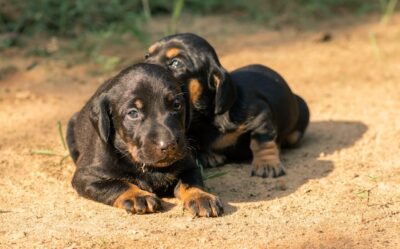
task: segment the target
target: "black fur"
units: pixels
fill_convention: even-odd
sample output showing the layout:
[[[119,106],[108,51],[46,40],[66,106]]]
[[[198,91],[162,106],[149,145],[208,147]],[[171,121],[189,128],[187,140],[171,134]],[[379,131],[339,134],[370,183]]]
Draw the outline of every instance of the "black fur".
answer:
[[[100,86],[81,111],[73,115],[69,122],[67,132],[67,141],[71,156],[77,167],[71,184],[81,196],[110,205],[114,205],[117,198],[134,185],[145,191],[158,195],[154,199],[158,203],[158,197],[173,196],[175,188],[179,188],[180,184],[201,188],[203,184],[200,170],[194,162],[187,150],[187,143],[185,137],[185,125],[187,125],[190,106],[185,103],[185,95],[176,79],[166,70],[160,66],[148,64],[138,64],[127,68]],[[124,204],[129,212],[134,207],[133,200]]]
[[[293,93],[286,82],[278,73],[263,65],[251,65],[243,67],[229,73],[222,67],[215,51],[206,40],[194,34],[187,33],[168,36],[153,44],[146,57],[146,62],[162,65],[167,68],[189,88],[190,80],[197,79],[201,84],[201,96],[197,99],[192,101],[192,123],[188,135],[197,143],[199,151],[198,156],[206,166],[214,166],[228,162],[236,162],[251,159],[256,147],[251,148],[251,143],[266,143],[273,140],[278,146],[293,146],[298,144],[309,123],[309,111],[305,101]],[[221,136],[243,129],[245,130],[234,144],[230,144],[222,148],[215,149],[212,145]],[[278,176],[284,174],[282,166],[278,173],[273,168],[269,174],[264,171],[261,176]],[[173,58],[167,57],[167,51],[172,48],[179,49],[179,54]],[[299,132],[298,140],[294,144],[287,137],[294,132]],[[176,60],[180,62],[174,64]]]

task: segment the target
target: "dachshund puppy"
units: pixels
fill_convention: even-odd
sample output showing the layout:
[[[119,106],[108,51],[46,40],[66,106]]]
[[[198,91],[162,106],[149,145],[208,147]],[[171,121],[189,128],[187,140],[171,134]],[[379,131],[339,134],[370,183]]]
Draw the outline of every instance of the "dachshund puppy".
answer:
[[[72,180],[72,185],[79,194],[86,198],[139,214],[157,212],[161,207],[160,197],[173,195],[182,200],[185,208],[195,215],[200,216],[213,217],[221,215],[223,211],[221,203],[217,197],[202,190],[203,184],[201,173],[194,161],[187,152],[187,143],[185,139],[185,128],[189,122],[189,104],[185,99],[181,86],[175,78],[165,69],[157,65],[145,64],[138,64],[127,68],[100,86],[81,111],[72,116],[68,124],[67,139],[70,154],[77,167]]]
[[[187,33],[168,36],[150,46],[146,55],[146,62],[162,65],[170,70],[176,78],[183,82],[190,96],[190,101],[193,108],[192,117],[192,122],[189,132],[189,137],[195,140],[198,144],[200,161],[207,166],[214,166],[229,162],[236,162],[252,158],[252,175],[264,177],[277,177],[285,174],[285,170],[281,162],[279,153],[281,146],[293,147],[297,145],[303,136],[309,121],[309,110],[304,100],[297,95],[293,94],[285,80],[276,72],[269,68],[262,65],[249,65],[228,73],[221,65],[214,49],[206,40],[194,34]]]

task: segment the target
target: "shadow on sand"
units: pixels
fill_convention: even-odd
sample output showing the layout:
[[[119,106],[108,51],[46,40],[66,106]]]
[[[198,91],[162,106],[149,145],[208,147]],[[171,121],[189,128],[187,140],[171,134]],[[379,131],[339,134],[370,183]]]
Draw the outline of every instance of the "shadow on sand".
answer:
[[[226,175],[206,181],[206,185],[214,193],[221,197],[224,202],[226,214],[230,214],[236,211],[236,208],[227,203],[233,203],[269,200],[289,195],[311,179],[316,179],[325,177],[333,171],[334,165],[333,161],[319,159],[321,155],[328,155],[346,148],[353,146],[362,136],[367,130],[367,126],[361,122],[347,121],[319,121],[311,123],[305,136],[303,142],[299,148],[282,151],[282,160],[286,167],[287,175],[273,179],[265,179],[257,177],[250,177],[251,166],[247,164],[231,164],[219,168],[207,170],[207,173],[222,172],[227,172]]]

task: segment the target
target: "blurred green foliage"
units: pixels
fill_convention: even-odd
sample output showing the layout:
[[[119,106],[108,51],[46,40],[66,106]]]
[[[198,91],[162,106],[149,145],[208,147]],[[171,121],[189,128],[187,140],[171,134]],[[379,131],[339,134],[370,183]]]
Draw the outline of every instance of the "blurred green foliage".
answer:
[[[178,30],[179,19],[183,13],[199,16],[212,15],[228,15],[234,19],[266,25],[272,28],[278,28],[285,25],[290,25],[306,29],[315,27],[320,21],[345,15],[359,16],[376,11],[381,17],[381,23],[387,23],[396,9],[398,0],[250,0],[231,0],[227,1],[219,0],[0,0],[0,50],[16,45],[22,47],[27,47],[26,54],[32,56],[59,58],[65,60],[71,55],[70,61],[84,61],[88,59],[100,65],[99,71],[112,70],[120,64],[128,63],[132,61],[131,55],[107,51],[116,44],[123,44],[128,51],[130,46],[146,48],[153,39],[151,35],[155,33],[149,28],[148,21],[156,17],[164,16],[161,22],[166,22],[161,31],[164,35],[174,33]],[[121,38],[134,36],[138,42],[134,42],[130,39]],[[58,37],[67,38],[73,39],[58,39]]]
[[[0,0],[0,32],[8,31],[9,32],[22,32],[30,34],[41,32],[45,32],[65,36],[73,36],[85,31],[93,31],[106,28],[124,31],[139,29],[140,22],[143,20],[144,15],[141,9],[141,1],[107,0],[42,0],[35,0],[31,1],[21,0]]]
[[[379,11],[384,0],[271,0],[232,0],[228,1],[218,0],[121,0],[36,0],[29,1],[22,0],[0,0],[0,33],[11,32],[30,34],[41,32],[63,36],[75,36],[84,31],[94,31],[110,29],[116,32],[131,32],[136,35],[140,35],[144,22],[153,16],[162,15],[171,15],[171,26],[176,25],[176,21],[180,16],[182,7],[184,12],[190,12],[198,14],[231,14],[240,18],[265,22],[273,26],[290,23],[300,25],[306,25],[315,21],[328,18],[346,13],[351,13],[358,15],[373,11]]]

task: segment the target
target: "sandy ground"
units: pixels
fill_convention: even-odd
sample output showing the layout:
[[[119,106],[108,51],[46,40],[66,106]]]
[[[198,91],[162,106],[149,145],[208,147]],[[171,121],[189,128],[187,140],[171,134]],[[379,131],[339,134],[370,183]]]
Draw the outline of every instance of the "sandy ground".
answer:
[[[106,76],[90,74],[95,65],[83,64],[72,66],[56,60],[25,57],[23,53],[15,50],[2,51],[0,67],[16,64],[18,71],[3,77],[0,84],[0,248],[400,248],[400,14],[383,27],[375,19],[347,25],[326,25],[316,32],[300,32],[284,29],[278,32],[239,24],[227,31],[221,26],[198,22],[191,23],[193,30],[201,30],[217,49],[223,65],[230,70],[251,63],[263,63],[277,70],[287,79],[293,90],[308,101],[312,113],[311,124],[301,148],[282,152],[288,175],[277,179],[250,178],[250,165],[229,165],[206,172],[228,172],[224,176],[208,180],[206,185],[223,200],[226,212],[223,217],[194,219],[182,210],[181,204],[174,199],[164,199],[164,212],[150,215],[128,215],[123,211],[79,197],[69,184],[75,167],[69,158],[60,164],[60,160],[67,152],[62,148],[55,124],[60,119],[64,129],[69,117],[80,108]],[[32,155],[32,150],[54,150],[59,156]],[[330,32],[332,40],[320,43],[321,37],[326,30]],[[25,70],[34,61],[41,62],[31,70]],[[131,54],[142,54],[140,50]],[[210,27],[206,34],[204,27]]]

